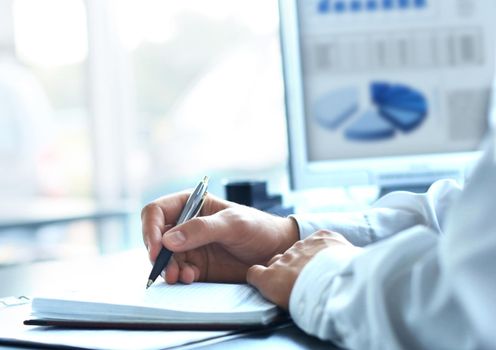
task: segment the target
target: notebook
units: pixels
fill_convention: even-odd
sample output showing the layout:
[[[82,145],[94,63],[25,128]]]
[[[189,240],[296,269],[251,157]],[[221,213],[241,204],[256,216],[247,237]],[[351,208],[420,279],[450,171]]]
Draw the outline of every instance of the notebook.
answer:
[[[285,318],[276,305],[266,300],[251,286],[244,284],[196,283],[190,285],[157,283],[146,290],[141,285],[133,287],[115,282],[108,286],[83,290],[75,290],[55,295],[38,296],[33,298],[31,318],[25,321],[25,325],[50,325],[89,328],[146,329],[202,329],[207,330],[261,327],[281,321]]]
[[[240,337],[244,337],[260,339],[259,334],[269,334],[265,332],[278,332],[294,326],[289,322],[272,326],[266,326],[254,331],[241,329],[233,330],[170,330],[104,329],[26,326],[22,323],[31,314],[31,299],[24,297],[16,298],[11,297],[0,299],[0,349],[26,347],[30,349],[48,349],[87,350],[145,350],[174,349],[185,347],[189,349],[206,346]]]

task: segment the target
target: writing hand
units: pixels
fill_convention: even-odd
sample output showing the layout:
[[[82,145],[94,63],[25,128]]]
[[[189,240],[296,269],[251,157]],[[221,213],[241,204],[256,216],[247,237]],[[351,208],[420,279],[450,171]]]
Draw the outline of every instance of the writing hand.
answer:
[[[356,249],[361,249],[354,246],[341,235],[337,233],[324,230],[320,230],[303,240],[297,242],[283,254],[278,254],[271,259],[266,266],[258,264],[251,267],[247,273],[247,281],[259,290],[264,297],[287,310],[292,289],[301,271],[308,262],[320,251],[327,248],[338,250],[341,256],[348,251],[352,255],[356,254]]]
[[[246,269],[255,264],[266,264],[274,255],[285,252],[299,238],[297,226],[293,219],[274,216],[257,210],[220,199],[208,194],[199,216],[185,223],[174,227],[176,221],[190,193],[184,192],[160,198],[147,205],[142,211],[142,223],[143,239],[149,251],[150,260],[154,261],[163,245],[175,253],[166,268],[165,278],[168,283],[201,281],[224,282],[246,282]]]

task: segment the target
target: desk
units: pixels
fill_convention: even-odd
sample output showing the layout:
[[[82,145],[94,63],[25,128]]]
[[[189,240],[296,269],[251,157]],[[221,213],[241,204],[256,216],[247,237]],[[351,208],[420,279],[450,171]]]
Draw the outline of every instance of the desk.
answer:
[[[0,297],[28,295],[53,291],[69,285],[74,286],[83,285],[89,283],[98,283],[98,279],[106,277],[107,273],[117,278],[125,278],[127,267],[143,269],[145,277],[150,267],[144,249],[139,249],[109,256],[98,257],[90,261],[78,260],[67,262],[52,262],[38,263],[29,265],[0,268]],[[236,350],[257,348],[264,349],[333,349],[332,345],[305,334],[294,326],[281,329],[254,333],[238,338],[228,338],[222,342],[205,343],[187,347],[189,349],[209,349],[220,350],[236,348]],[[98,276],[92,276],[93,271],[98,271]],[[54,276],[64,276],[63,279],[54,278]],[[14,349],[1,346],[0,349]],[[129,266],[131,261],[134,266]]]

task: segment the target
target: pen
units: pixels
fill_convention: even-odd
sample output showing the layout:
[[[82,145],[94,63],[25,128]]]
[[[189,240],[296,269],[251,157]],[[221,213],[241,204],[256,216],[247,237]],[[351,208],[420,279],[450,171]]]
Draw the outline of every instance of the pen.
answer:
[[[207,192],[208,182],[208,178],[206,175],[199,183],[189,197],[181,212],[176,224],[177,225],[181,224],[193,218],[199,214],[205,199]],[[149,276],[146,288],[149,288],[167,265],[173,253],[172,251],[162,246],[161,250],[154,264],[151,272]]]

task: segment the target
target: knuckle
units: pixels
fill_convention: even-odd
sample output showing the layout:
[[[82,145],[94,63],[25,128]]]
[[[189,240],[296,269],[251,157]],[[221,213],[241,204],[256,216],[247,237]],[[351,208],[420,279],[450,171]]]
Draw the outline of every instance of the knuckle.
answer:
[[[299,249],[303,247],[304,245],[303,241],[300,240],[300,241],[295,242],[293,246],[295,248]]]
[[[293,258],[293,254],[292,252],[288,252],[281,256],[281,258],[277,261],[284,264],[285,264],[289,263]]]
[[[160,208],[159,207],[158,204],[154,202],[151,202],[144,206],[141,211],[141,216],[142,220],[144,216],[147,212],[148,213],[155,211]]]
[[[334,239],[331,237],[315,237],[313,243],[314,241],[314,246],[329,246]]]
[[[231,208],[227,208],[222,211],[222,215],[228,219],[230,221],[235,222],[239,225],[240,225],[244,226],[248,224],[250,220],[246,216],[240,209],[240,207],[229,207]]]
[[[248,232],[252,229],[253,223],[257,221],[251,216],[249,211],[245,210],[245,207],[238,205],[237,206],[226,208],[219,212],[223,222],[227,224],[231,227],[236,229],[235,235],[233,235],[233,239],[237,235]]]
[[[191,224],[195,226],[198,231],[209,231],[211,224],[210,226],[210,221],[205,217],[197,217],[190,220]]]
[[[251,284],[254,284],[257,280],[256,272],[256,268],[255,266],[251,266],[247,271],[246,276],[247,281]]]
[[[256,269],[256,266],[252,266],[248,268],[247,273],[247,274],[252,275]]]
[[[321,229],[316,232],[315,236],[320,237],[326,237],[330,235],[332,235],[332,231],[327,230],[323,229]]]
[[[268,260],[267,266],[271,265],[277,261],[281,258],[281,254],[278,254],[269,259],[269,262]]]
[[[314,240],[315,241],[318,243],[323,243],[329,240],[330,237],[325,237],[321,236],[323,237],[315,237]]]

